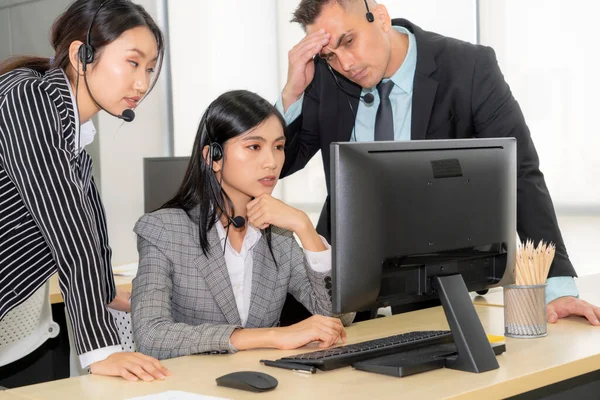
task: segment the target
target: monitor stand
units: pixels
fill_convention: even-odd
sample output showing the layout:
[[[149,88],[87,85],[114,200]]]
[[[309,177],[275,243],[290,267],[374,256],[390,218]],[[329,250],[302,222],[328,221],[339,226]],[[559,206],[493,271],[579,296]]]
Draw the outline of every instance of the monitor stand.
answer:
[[[488,340],[461,274],[456,275],[440,276],[433,278],[434,287],[440,298],[458,352],[456,356],[447,358],[445,366],[454,369],[471,372],[483,372],[499,368],[494,351]]]
[[[504,344],[499,344],[493,347],[489,342],[475,309],[461,274],[454,275],[433,277],[434,288],[439,296],[453,336],[454,343],[445,343],[432,345],[353,363],[353,367],[360,370],[399,377],[411,375],[445,367],[463,371],[479,373],[499,368],[496,356],[504,352],[506,348]]]

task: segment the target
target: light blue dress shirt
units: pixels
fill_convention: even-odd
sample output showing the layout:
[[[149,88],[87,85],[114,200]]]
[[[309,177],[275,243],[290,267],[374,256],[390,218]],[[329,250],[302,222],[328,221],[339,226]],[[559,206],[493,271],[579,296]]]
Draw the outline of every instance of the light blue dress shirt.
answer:
[[[406,57],[402,65],[390,78],[395,84],[390,94],[394,119],[394,140],[411,140],[412,104],[413,88],[417,57],[417,44],[413,33],[403,27],[393,26],[398,32],[408,35],[409,43]],[[355,127],[351,137],[351,141],[373,141],[376,115],[380,100],[376,86],[375,88],[363,88],[362,95],[370,93],[374,96],[374,101],[369,105],[360,100],[356,115]],[[547,280],[546,295],[546,304],[559,297],[570,296],[578,297],[579,293],[573,277],[554,277]],[[281,94],[275,105],[284,118],[289,126],[302,112],[303,95],[284,112]]]
[[[384,79],[384,81],[392,80],[394,85],[389,97],[392,105],[392,114],[394,117],[394,140],[411,140],[412,101],[414,78],[416,68],[417,54],[416,41],[414,35],[404,27],[393,27],[401,33],[408,35],[409,43],[406,58],[398,70],[388,79]],[[362,101],[359,102],[355,124],[355,131],[351,141],[373,141],[375,125],[376,113],[380,103],[380,99],[378,91],[376,87],[372,88],[363,88],[361,95],[369,93],[373,94],[374,100],[370,105]]]

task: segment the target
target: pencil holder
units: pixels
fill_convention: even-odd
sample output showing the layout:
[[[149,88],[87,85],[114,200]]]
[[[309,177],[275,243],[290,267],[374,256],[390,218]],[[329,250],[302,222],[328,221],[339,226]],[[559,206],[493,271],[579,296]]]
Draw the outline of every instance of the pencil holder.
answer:
[[[504,306],[505,328],[505,336],[516,338],[536,338],[546,336],[547,332],[545,294],[546,284],[524,286],[520,285],[509,285],[504,287]]]

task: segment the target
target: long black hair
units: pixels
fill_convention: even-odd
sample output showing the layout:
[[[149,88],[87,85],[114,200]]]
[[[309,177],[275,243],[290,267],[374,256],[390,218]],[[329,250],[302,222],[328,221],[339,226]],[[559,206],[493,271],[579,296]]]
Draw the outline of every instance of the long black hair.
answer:
[[[207,146],[216,144],[223,150],[228,140],[256,127],[272,116],[276,116],[285,132],[286,126],[285,120],[273,105],[257,94],[244,90],[237,90],[224,93],[211,103],[202,117],[195,139],[189,164],[177,194],[160,208],[181,208],[189,214],[192,209],[199,208],[199,234],[201,249],[206,256],[209,251],[208,234],[225,210],[231,216],[236,215],[232,202],[222,188],[212,168],[210,157],[204,158],[203,149]],[[262,231],[267,237],[269,249],[272,255],[271,240],[271,231],[270,227]]]
[[[121,34],[130,29],[143,26],[147,27],[152,33],[156,40],[158,52],[157,66],[152,85],[147,92],[151,91],[160,73],[165,50],[164,37],[162,32],[154,20],[143,7],[128,0],[75,0],[54,22],[51,31],[51,44],[55,52],[52,63],[50,58],[43,57],[19,56],[10,58],[0,64],[0,75],[20,67],[30,68],[44,74],[47,70],[62,68],[69,76],[72,72],[70,66],[69,49],[72,42],[79,41],[86,43],[88,30],[93,19],[92,28],[90,34],[90,43],[95,49],[95,61],[101,56],[103,48],[118,38]]]

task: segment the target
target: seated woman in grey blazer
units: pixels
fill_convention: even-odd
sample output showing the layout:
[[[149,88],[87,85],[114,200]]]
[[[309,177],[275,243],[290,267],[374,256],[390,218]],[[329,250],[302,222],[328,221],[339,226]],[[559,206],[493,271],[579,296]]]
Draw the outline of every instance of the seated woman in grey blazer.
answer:
[[[332,317],[331,291],[325,287],[330,282],[331,247],[316,231],[306,214],[270,196],[284,164],[285,121],[273,106],[258,95],[245,91],[232,91],[222,95],[209,106],[200,123],[189,165],[182,184],[176,196],[157,211],[144,215],[133,229],[138,234],[139,270],[133,282],[132,313],[135,339],[140,352],[162,359],[211,351],[233,352],[253,348],[293,349],[315,341],[325,348],[345,339],[344,325],[352,323],[353,314]],[[312,313],[312,317],[289,327],[279,327],[280,314],[288,291]],[[304,251],[293,237],[296,233]]]

